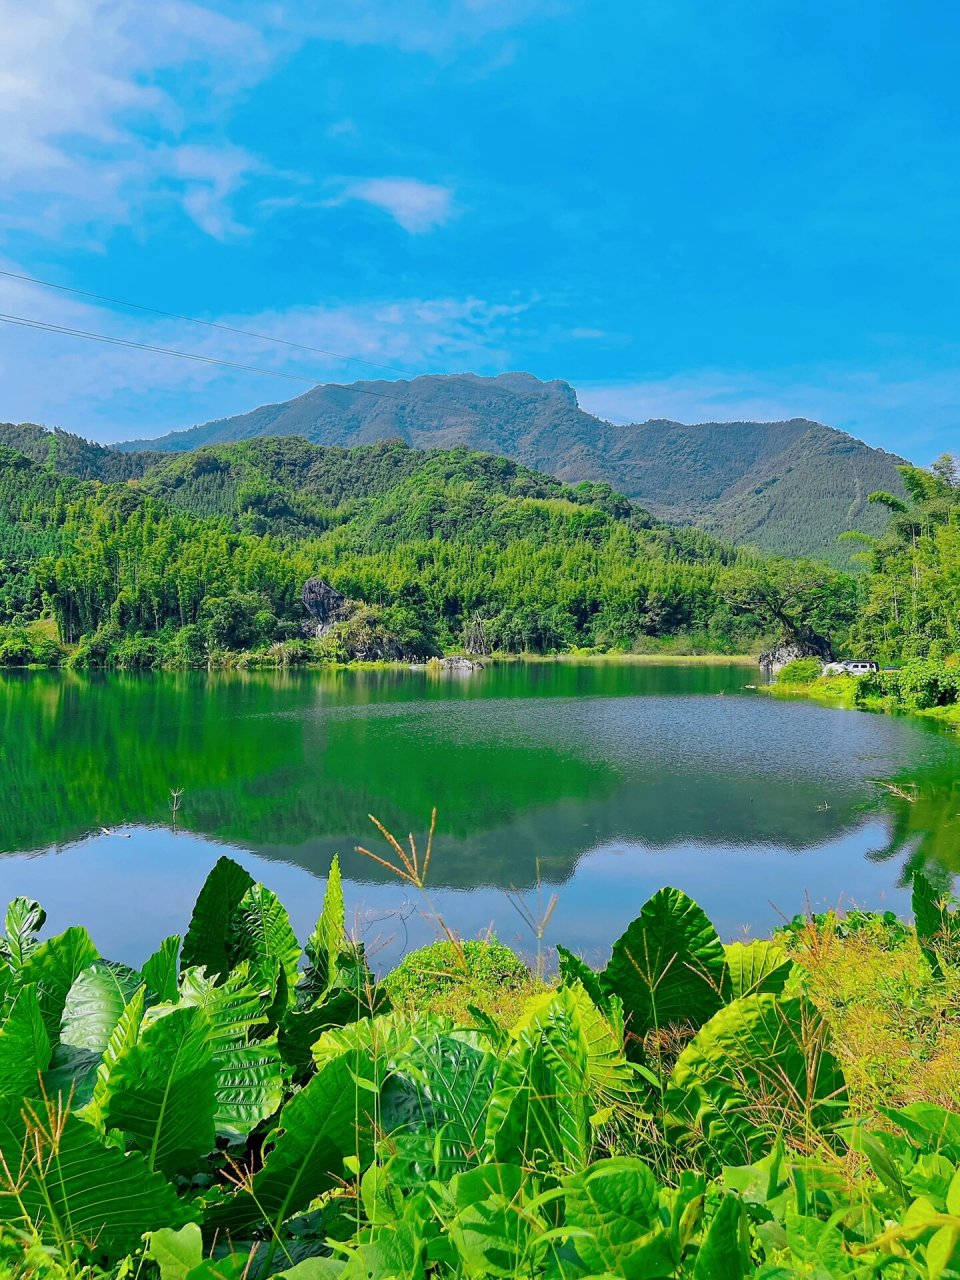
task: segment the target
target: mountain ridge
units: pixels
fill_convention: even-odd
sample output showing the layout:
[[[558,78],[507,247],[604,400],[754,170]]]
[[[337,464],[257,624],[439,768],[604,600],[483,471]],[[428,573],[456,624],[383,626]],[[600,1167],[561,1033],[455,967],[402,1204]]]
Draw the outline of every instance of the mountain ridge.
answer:
[[[416,448],[449,448],[459,445],[510,458],[568,483],[604,482],[641,504],[659,520],[700,526],[721,539],[788,556],[815,555],[845,566],[850,564],[850,549],[836,540],[849,528],[875,535],[883,530],[883,514],[865,500],[876,489],[903,492],[897,468],[904,460],[835,429],[803,417],[779,421],[684,424],[661,418],[619,426],[582,409],[573,386],[562,380],[542,381],[529,373],[513,372],[489,378],[473,374],[427,375],[409,380],[320,385],[289,401],[274,403],[157,438],[124,442],[116,450],[174,453],[255,437],[300,436],[317,445],[351,447],[396,438]]]

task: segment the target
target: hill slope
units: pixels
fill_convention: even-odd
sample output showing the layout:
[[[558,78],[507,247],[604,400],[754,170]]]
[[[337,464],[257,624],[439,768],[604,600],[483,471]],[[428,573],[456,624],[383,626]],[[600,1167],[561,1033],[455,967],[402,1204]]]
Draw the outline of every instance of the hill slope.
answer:
[[[733,422],[686,425],[661,419],[618,427],[580,409],[574,389],[562,381],[543,382],[523,372],[488,379],[469,374],[320,386],[295,399],[148,441],[134,441],[120,448],[177,451],[260,436],[296,435],[323,445],[358,445],[396,437],[418,448],[449,448],[457,443],[510,457],[569,482],[588,480],[604,482],[638,501],[657,517],[677,523],[696,523],[720,537],[786,555],[819,555],[839,564],[849,563],[849,551],[835,541],[849,527],[876,534],[884,527],[881,513],[865,504],[867,495],[877,489],[903,492],[896,466],[904,460],[805,418],[775,423]]]
[[[315,447],[299,439],[254,440],[152,459],[143,476],[117,483],[80,480],[0,445],[0,625],[26,626],[48,609],[62,638],[86,664],[149,666],[159,662],[204,663],[227,649],[262,649],[283,640],[302,647],[307,623],[300,592],[306,579],[320,576],[356,605],[338,633],[314,656],[418,656],[455,646],[481,621],[486,642],[499,650],[552,652],[586,644],[623,649],[671,636],[722,651],[751,646],[763,625],[728,602],[720,582],[729,567],[750,560],[698,530],[656,526],[646,512],[605,485],[585,483],[572,487],[508,460],[464,449],[417,451],[395,441],[351,449]],[[13,642],[26,662],[29,648],[22,637]]]

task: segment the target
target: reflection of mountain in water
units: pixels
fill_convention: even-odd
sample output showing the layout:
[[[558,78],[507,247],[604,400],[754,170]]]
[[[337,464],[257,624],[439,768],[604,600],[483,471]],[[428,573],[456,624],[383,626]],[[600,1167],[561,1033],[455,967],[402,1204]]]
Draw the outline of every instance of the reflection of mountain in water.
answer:
[[[371,838],[370,812],[399,833],[422,828],[434,803],[441,813],[435,883],[453,886],[531,884],[536,878],[564,882],[584,851],[623,837],[660,849],[688,839],[718,846],[764,845],[799,851],[861,825],[864,806],[874,798],[870,777],[952,775],[953,744],[916,723],[756,698],[707,696],[738,692],[750,674],[737,667],[665,667],[571,664],[493,667],[462,683],[432,680],[422,672],[156,677],[0,676],[0,754],[8,800],[0,827],[0,850],[10,852],[65,843],[101,826],[168,821],[169,788],[184,788],[181,826],[323,874],[337,849],[351,878],[377,880],[389,874],[351,851]],[[937,853],[960,797],[943,782],[941,804],[904,806],[884,796],[897,824],[895,847],[904,849],[923,839]]]

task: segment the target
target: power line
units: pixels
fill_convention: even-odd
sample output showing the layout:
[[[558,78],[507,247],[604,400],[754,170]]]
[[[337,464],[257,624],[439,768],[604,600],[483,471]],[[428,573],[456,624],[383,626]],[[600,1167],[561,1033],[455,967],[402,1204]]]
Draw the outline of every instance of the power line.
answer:
[[[360,364],[372,368],[413,377],[418,376],[412,371],[384,365],[358,357],[326,350],[280,338],[219,323],[170,312],[150,306],[131,302],[9,271],[0,269],[0,276],[67,293],[143,312],[280,345],[293,349]]]
[[[26,317],[0,313],[0,322],[39,331],[51,332],[184,359],[192,361],[304,383],[314,386],[320,384],[322,380],[203,355],[197,353],[185,352],[130,340],[67,327]],[[397,397],[353,385],[348,390],[390,400],[397,400]]]

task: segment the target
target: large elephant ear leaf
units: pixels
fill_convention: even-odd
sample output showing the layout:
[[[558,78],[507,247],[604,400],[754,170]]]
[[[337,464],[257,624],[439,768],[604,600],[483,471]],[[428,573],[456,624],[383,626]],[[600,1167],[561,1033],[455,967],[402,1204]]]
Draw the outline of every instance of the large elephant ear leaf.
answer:
[[[636,1044],[649,1032],[672,1026],[698,1028],[722,1006],[721,992],[725,969],[724,948],[711,922],[698,904],[678,889],[663,888],[648,900],[637,917],[613,946],[610,962],[599,978],[606,994],[622,999],[628,1037]]]
[[[23,1097],[33,1097],[39,1095],[40,1073],[47,1070],[51,1055],[51,1043],[44,1024],[36,987],[28,984],[20,989],[0,1028],[0,1099],[18,1102]]]
[[[159,1174],[151,1172],[140,1154],[128,1155],[103,1144],[95,1131],[51,1101],[0,1126],[0,1219],[39,1234],[42,1242],[59,1247],[65,1223],[72,1238],[114,1262],[137,1249],[144,1231],[184,1223],[195,1212]],[[15,1170],[16,1188],[9,1183]]]
[[[81,972],[98,959],[98,952],[86,930],[81,927],[74,927],[39,944],[29,952],[21,970],[23,983],[36,983],[45,1027],[52,1043],[58,1042],[61,1020],[68,993]]]
[[[540,1002],[514,1031],[514,1042],[501,1060],[487,1111],[485,1138],[496,1161],[576,1171],[586,1163],[590,1140],[589,1120],[592,1109],[589,1084],[590,1046],[576,992],[562,987]]]
[[[146,1158],[149,1167],[171,1175],[190,1167],[200,1156],[208,1153],[214,1146],[215,1074],[205,1014],[199,1008],[177,1007],[159,1017],[144,1020],[138,1040],[121,1048],[107,1075],[101,1105],[105,1130],[118,1129]]]
[[[294,932],[287,912],[275,894],[260,884],[253,884],[242,897],[232,916],[228,933],[231,968],[245,960],[249,962],[252,979],[257,983],[273,973],[275,964],[279,964],[278,1003],[285,1003],[297,984],[299,972],[300,945]]]
[[[245,1139],[257,1124],[274,1113],[282,1102],[283,1090],[280,1055],[275,1037],[260,1038],[268,1020],[264,1000],[272,998],[272,985],[265,991],[250,983],[248,963],[235,968],[221,986],[206,982],[193,970],[185,978],[182,997],[183,1004],[198,1004],[203,1010],[208,1020],[208,1035],[216,1077],[216,1107],[214,1121],[217,1134],[233,1141]]]
[[[177,999],[178,981],[178,960],[181,944],[180,935],[173,935],[164,939],[157,950],[149,957],[142,967],[141,974],[150,991],[158,1001],[166,1003],[175,1003]]]
[[[606,1003],[606,998],[600,980],[600,975],[588,966],[584,960],[558,943],[558,972],[561,985],[572,986],[579,982],[597,1007],[603,1009]]]
[[[32,948],[37,945],[36,935],[46,921],[46,912],[37,901],[23,897],[16,897],[8,904],[5,920],[5,937],[1,944],[3,953],[14,968],[20,968]]]
[[[720,1166],[751,1164],[764,1154],[778,1136],[802,1138],[817,1130],[826,1135],[842,1117],[847,1096],[841,1067],[827,1045],[827,1030],[817,1010],[801,997],[779,1000],[774,994],[764,993],[742,998],[725,1007],[699,1031],[678,1058],[665,1093],[668,1138],[681,1149],[696,1149],[700,1160],[719,1171]]]
[[[343,1161],[351,1156],[361,1168],[372,1160],[375,1141],[375,1115],[380,1085],[386,1070],[386,1060],[370,1053],[370,1045],[358,1043],[356,1047],[329,1058],[309,1083],[286,1104],[279,1116],[274,1145],[267,1154],[262,1168],[229,1198],[210,1205],[206,1217],[207,1227],[240,1235],[262,1220],[276,1228],[292,1215],[306,1208],[314,1198],[349,1176]]]
[[[181,967],[204,966],[209,974],[225,977],[232,966],[228,938],[235,910],[254,882],[247,871],[227,856],[222,856],[211,870],[197,898],[183,945],[181,960]]]
[[[783,948],[771,941],[759,940],[748,943],[734,943],[725,948],[726,968],[722,993],[726,1003],[747,995],[765,992],[781,994],[794,969],[793,963]]]
[[[614,1157],[595,1163],[581,1173],[564,1180],[565,1225],[573,1230],[576,1249],[589,1273],[629,1276],[664,1276],[674,1274],[679,1259],[674,1256],[671,1231],[659,1218],[658,1184],[649,1167],[636,1157]]]
[[[102,1054],[128,1002],[141,983],[141,976],[126,966],[112,962],[96,961],[80,973],[67,993],[61,1022],[60,1039],[62,1044],[93,1051]]]
[[[306,944],[305,950],[307,963],[303,977],[299,985],[299,993],[305,1002],[311,1002],[324,993],[335,980],[338,959],[348,946],[345,919],[345,907],[339,858],[335,853],[332,860],[325,891],[321,914]]]

